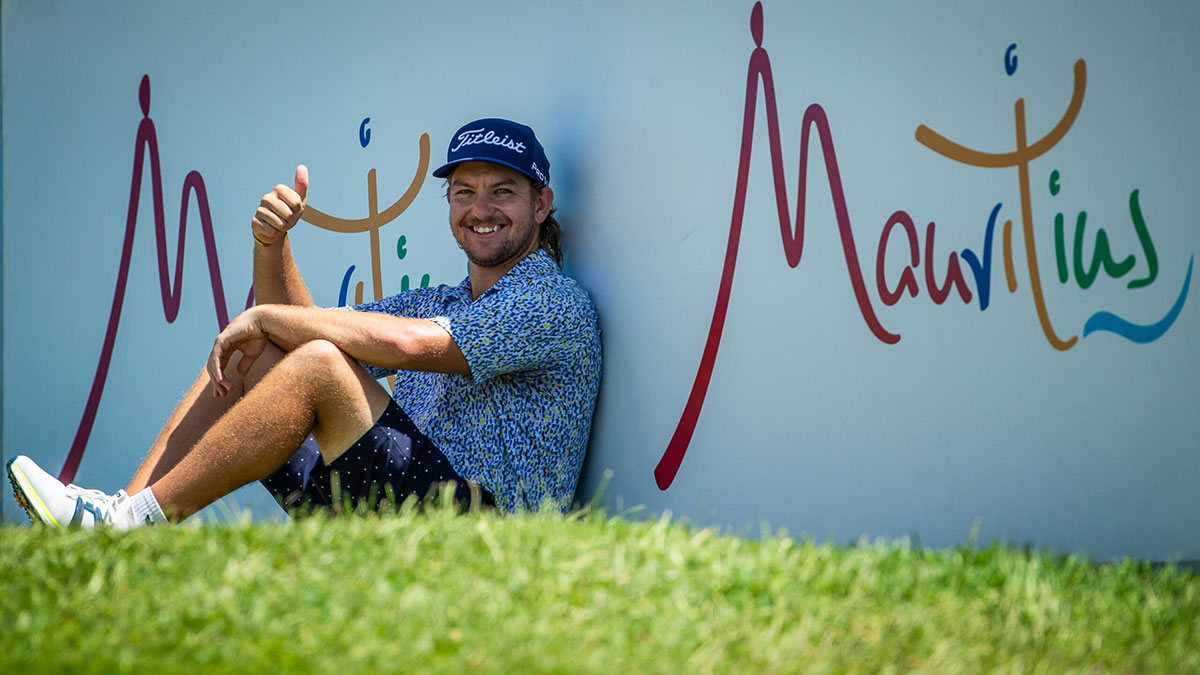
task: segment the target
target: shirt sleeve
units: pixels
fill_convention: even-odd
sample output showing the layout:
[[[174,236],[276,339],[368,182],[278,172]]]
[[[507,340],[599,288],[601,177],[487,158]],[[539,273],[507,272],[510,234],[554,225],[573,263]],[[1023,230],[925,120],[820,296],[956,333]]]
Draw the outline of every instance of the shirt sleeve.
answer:
[[[448,331],[465,357],[475,381],[482,382],[502,374],[549,369],[571,359],[580,348],[589,325],[594,324],[594,312],[589,311],[590,305],[582,305],[574,298],[536,288],[526,288],[519,291],[500,293],[480,299],[467,310],[448,318],[433,318]]]

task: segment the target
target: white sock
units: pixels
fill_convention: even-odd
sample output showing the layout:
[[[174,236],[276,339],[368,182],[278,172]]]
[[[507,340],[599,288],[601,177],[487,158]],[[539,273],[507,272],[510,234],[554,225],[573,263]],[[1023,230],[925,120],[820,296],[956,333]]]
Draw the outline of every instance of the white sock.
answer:
[[[167,519],[150,487],[148,487],[130,496],[126,499],[125,512],[130,527],[139,527],[146,524],[166,523]]]

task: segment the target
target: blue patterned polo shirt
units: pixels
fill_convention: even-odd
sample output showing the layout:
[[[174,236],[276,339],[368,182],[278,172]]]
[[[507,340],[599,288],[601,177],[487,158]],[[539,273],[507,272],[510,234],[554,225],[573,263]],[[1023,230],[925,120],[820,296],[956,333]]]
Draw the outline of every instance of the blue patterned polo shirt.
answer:
[[[525,258],[474,301],[469,277],[456,287],[444,285],[413,290],[357,306],[352,309],[433,320],[449,332],[469,364],[471,375],[400,371],[366,365],[375,378],[396,374],[393,398],[463,477],[477,482],[495,495],[499,507],[512,511],[520,506],[536,508],[548,497],[565,510],[569,506],[581,470],[601,374],[601,346],[596,311],[587,293],[559,270],[546,251],[540,249]]]

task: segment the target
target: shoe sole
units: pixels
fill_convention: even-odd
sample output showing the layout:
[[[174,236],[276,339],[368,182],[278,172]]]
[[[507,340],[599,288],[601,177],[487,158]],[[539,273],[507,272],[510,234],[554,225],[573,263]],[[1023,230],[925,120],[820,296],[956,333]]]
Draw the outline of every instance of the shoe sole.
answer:
[[[8,463],[7,471],[13,491],[14,500],[22,508],[33,523],[41,523],[62,528],[46,507],[24,474],[16,464],[14,459]]]

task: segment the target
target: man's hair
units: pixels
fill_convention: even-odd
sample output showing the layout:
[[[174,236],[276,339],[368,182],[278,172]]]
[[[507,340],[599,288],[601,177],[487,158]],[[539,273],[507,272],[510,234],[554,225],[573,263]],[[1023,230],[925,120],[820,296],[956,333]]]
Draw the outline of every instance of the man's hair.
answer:
[[[539,226],[539,246],[549,254],[560,269],[563,265],[563,257],[561,245],[562,235],[561,229],[555,217],[557,207],[553,207],[546,218]],[[542,187],[530,179],[530,183],[535,199]]]

